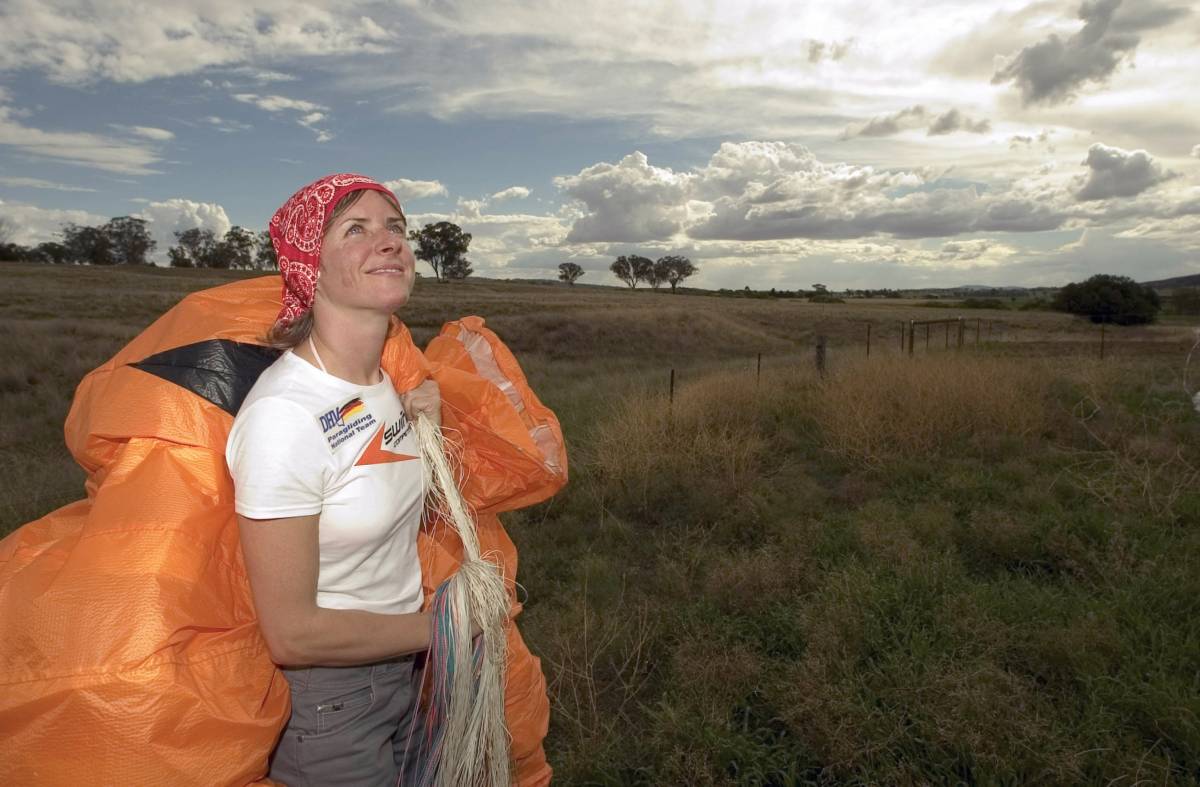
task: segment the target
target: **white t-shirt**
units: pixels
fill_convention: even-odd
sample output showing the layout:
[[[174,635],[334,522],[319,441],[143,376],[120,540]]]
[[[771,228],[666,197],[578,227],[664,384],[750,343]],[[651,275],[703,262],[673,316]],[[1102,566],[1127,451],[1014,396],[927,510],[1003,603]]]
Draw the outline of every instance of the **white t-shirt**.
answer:
[[[392,614],[419,611],[422,601],[421,572],[416,545],[425,491],[417,442],[387,373],[379,384],[363,386],[329,375],[288,351],[260,375],[237,414],[227,442],[226,459],[235,484],[236,512],[250,519],[271,519],[319,514],[319,574],[316,605],[326,608],[353,609]]]

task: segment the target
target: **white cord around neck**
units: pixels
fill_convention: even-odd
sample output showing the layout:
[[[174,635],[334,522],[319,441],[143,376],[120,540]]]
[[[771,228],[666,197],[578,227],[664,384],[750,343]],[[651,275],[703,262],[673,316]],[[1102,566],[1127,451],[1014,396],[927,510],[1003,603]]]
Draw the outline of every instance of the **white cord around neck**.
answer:
[[[324,373],[328,374],[327,370],[316,347],[315,343],[311,334],[310,334],[308,338],[309,345],[318,366]]]

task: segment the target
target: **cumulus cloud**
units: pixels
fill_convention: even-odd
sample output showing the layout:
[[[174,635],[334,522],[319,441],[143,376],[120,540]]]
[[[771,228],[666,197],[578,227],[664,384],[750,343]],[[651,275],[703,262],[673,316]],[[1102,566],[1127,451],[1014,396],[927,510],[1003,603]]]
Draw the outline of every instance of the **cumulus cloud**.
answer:
[[[70,192],[95,192],[95,189],[64,184],[31,177],[6,177],[0,176],[0,185],[18,188],[32,188]]]
[[[232,225],[223,207],[219,204],[199,202],[181,198],[172,198],[164,201],[150,202],[136,216],[148,221],[148,230],[157,244],[154,256],[159,262],[166,258],[167,249],[176,244],[175,232],[196,228],[212,230],[218,238],[222,237]]]
[[[575,222],[568,237],[568,242],[625,241],[641,241],[668,237],[681,229],[686,213],[685,201],[690,187],[691,176],[652,166],[644,153],[635,152],[626,156],[617,164],[599,163],[584,169],[575,175],[555,178],[555,184],[568,196],[583,203],[588,212]]]
[[[1127,151],[1095,142],[1088,150],[1087,156],[1083,164],[1088,167],[1089,171],[1076,192],[1076,198],[1081,201],[1101,200],[1117,197],[1133,197],[1170,178],[1175,174],[1166,170],[1144,150]]]
[[[840,162],[821,162],[804,145],[757,141],[723,144],[706,165],[684,174],[652,166],[643,154],[632,154],[617,164],[597,164],[570,178],[558,178],[559,187],[582,202],[583,213],[575,219],[567,242],[667,241],[681,232],[694,239],[749,242],[790,239],[851,239],[879,236],[902,238],[944,237],[973,232],[1031,232],[1059,228],[1070,216],[1065,194],[1048,186],[1028,185],[996,193],[968,182],[929,181],[925,171],[886,171]]]
[[[935,136],[948,134],[959,131],[977,134],[988,133],[991,129],[991,123],[986,119],[972,119],[957,109],[953,108],[936,117],[927,130],[928,136]]]
[[[412,200],[447,195],[447,189],[442,183],[436,180],[414,180],[402,178],[385,181],[384,185],[393,191],[402,204]]]
[[[1196,144],[1191,150],[1190,155],[1195,158],[1200,158],[1200,144]]]
[[[65,224],[75,224],[87,226],[98,226],[108,221],[108,217],[104,217],[81,210],[48,209],[24,203],[0,200],[0,213],[12,226],[11,242],[27,246],[49,241],[61,240],[60,231]]]
[[[1122,0],[1085,0],[1079,7],[1078,18],[1084,22],[1080,30],[1064,38],[1056,34],[1023,49],[1006,61],[993,75],[992,84],[1016,83],[1024,104],[1056,104],[1070,101],[1086,84],[1103,84],[1134,51],[1140,42],[1139,32],[1164,26],[1189,13],[1185,8],[1162,5],[1151,2],[1140,4],[1118,15]]]
[[[513,186],[492,194],[490,199],[493,201],[499,201],[507,199],[520,199],[527,198],[531,192],[529,188],[521,186]]]

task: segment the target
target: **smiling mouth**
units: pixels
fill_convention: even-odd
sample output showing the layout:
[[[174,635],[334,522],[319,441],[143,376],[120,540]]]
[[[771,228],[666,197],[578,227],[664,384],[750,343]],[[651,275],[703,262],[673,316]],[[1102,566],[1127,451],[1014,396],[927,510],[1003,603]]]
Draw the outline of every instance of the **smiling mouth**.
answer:
[[[395,268],[390,267],[386,268],[380,268],[369,272],[369,275],[403,275],[406,271],[402,268]]]

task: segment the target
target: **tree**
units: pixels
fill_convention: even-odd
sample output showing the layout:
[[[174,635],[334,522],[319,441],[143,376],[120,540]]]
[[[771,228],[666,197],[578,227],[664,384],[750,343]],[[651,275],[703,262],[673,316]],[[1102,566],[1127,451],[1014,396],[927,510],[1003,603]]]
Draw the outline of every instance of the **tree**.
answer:
[[[270,235],[269,230],[263,230],[257,237],[257,249],[254,261],[254,267],[258,270],[278,270],[278,260]]]
[[[1137,283],[1128,277],[1103,274],[1097,274],[1083,282],[1071,283],[1059,290],[1051,306],[1057,310],[1088,317],[1093,323],[1112,323],[1120,325],[1146,324],[1154,321],[1161,306],[1161,299],[1153,289]]]
[[[219,263],[216,236],[211,229],[192,228],[184,231],[178,231],[174,233],[177,243],[167,251],[171,266],[176,267],[222,267],[213,263]]]
[[[661,265],[665,272],[665,280],[671,287],[672,294],[676,292],[677,286],[689,277],[697,273],[698,269],[687,257],[675,255],[661,257],[655,264],[656,268]]]
[[[34,251],[41,261],[57,264],[61,264],[68,261],[69,257],[67,248],[62,244],[53,241],[40,243]]]
[[[143,219],[126,216],[113,218],[99,229],[107,236],[111,249],[112,257],[116,263],[136,265],[148,264],[147,254],[153,251],[156,246],[147,229],[147,222]]]
[[[63,226],[61,233],[63,240],[62,244],[67,250],[67,258],[74,262],[96,265],[111,265],[117,262],[108,233],[96,227],[80,226],[72,223]]]
[[[228,230],[221,242],[217,246],[217,256],[222,259],[223,264],[215,267],[223,267],[237,269],[249,269],[253,267],[256,244],[255,236],[249,231],[237,225]]]
[[[573,286],[576,281],[586,273],[579,264],[569,262],[560,263],[558,267],[559,273],[558,277],[560,281],[565,281],[568,285]]]
[[[465,257],[461,256],[442,264],[442,275],[445,280],[460,280],[469,277],[473,272],[470,262]]]
[[[466,273],[456,278],[463,278],[470,273],[470,266],[464,259],[473,235],[463,232],[459,226],[450,222],[442,221],[435,224],[426,224],[421,229],[410,232],[409,239],[417,245],[414,251],[416,257],[430,265],[439,281],[446,275],[448,270],[458,273],[465,269]]]
[[[647,280],[653,268],[653,263],[650,259],[637,255],[621,255],[610,267],[610,271],[628,285],[631,289],[635,289],[638,282]]]

